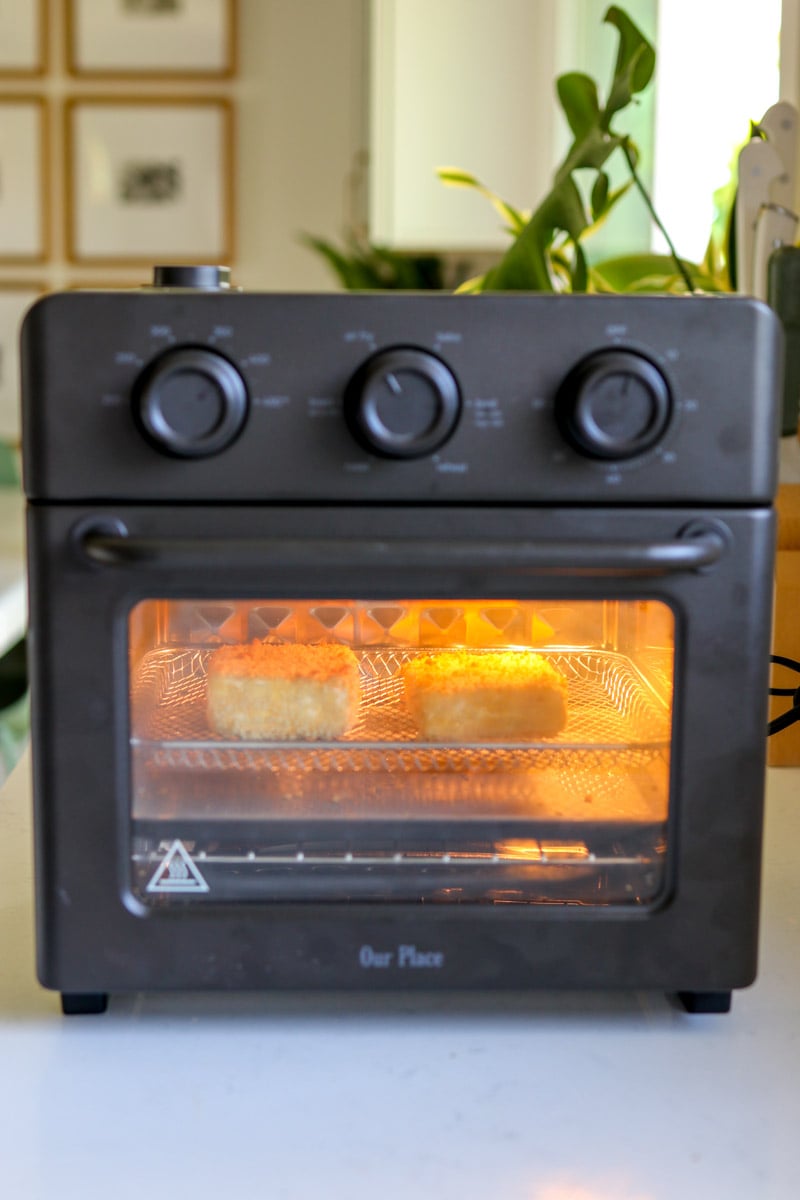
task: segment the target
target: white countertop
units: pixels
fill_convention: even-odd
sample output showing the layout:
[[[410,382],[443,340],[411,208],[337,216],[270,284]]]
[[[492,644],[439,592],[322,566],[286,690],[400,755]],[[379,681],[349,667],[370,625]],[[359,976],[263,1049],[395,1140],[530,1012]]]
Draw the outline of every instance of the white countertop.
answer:
[[[256,1200],[419,1200],[795,1200],[800,1182],[800,770],[769,772],[761,966],[757,984],[736,994],[728,1016],[687,1016],[659,994],[399,997],[154,995],[113,998],[106,1016],[63,1019],[57,996],[40,990],[34,978],[28,758],[0,791],[0,1171],[2,1195],[27,1200],[145,1200],[166,1194],[197,1200],[233,1196]]]

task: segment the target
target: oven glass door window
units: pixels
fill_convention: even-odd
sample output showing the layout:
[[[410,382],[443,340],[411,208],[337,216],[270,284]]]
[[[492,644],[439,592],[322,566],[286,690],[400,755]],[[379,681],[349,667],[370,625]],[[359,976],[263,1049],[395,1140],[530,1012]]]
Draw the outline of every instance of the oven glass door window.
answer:
[[[671,609],[661,601],[382,600],[153,600],[140,601],[129,615],[131,827],[131,889],[152,907],[232,901],[419,902],[643,907],[658,903],[666,888],[675,621]]]

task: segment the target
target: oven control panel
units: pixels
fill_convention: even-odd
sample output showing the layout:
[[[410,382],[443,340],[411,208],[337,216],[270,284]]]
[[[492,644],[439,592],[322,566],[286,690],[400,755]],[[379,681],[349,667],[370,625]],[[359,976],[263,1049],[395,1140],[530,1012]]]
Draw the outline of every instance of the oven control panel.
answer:
[[[29,497],[47,499],[413,502],[603,503],[769,501],[775,484],[781,354],[779,322],[765,305],[740,297],[375,294],[326,295],[247,293],[231,289],[221,268],[161,267],[150,289],[56,293],[34,304],[24,323],[22,346],[24,480]]]

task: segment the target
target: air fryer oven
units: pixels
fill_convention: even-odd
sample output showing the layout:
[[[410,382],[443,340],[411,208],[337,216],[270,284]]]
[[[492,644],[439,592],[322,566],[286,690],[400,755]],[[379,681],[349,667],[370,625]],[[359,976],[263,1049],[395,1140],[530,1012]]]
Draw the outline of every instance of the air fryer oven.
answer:
[[[157,988],[653,988],[681,994],[689,1008],[720,1011],[755,976],[770,614],[779,338],[767,308],[735,298],[282,296],[164,287],[125,293],[73,293],[45,298],[30,313],[24,329],[25,477],[28,505],[40,980],[62,993],[66,1012],[102,1009],[108,993]]]

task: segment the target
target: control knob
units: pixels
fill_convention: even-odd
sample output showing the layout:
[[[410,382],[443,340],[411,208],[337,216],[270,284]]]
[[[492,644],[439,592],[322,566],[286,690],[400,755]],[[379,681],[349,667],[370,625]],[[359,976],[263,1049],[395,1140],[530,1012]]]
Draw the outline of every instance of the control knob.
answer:
[[[598,351],[583,359],[563,381],[556,399],[556,420],[565,439],[581,454],[600,460],[622,460],[634,457],[655,446],[667,428],[672,406],[669,386],[662,372],[646,357],[636,352],[621,349]]]
[[[360,444],[375,455],[397,459],[413,459],[432,453],[450,437],[457,426],[461,410],[460,389],[455,376],[448,366],[434,354],[418,348],[401,346],[378,351],[362,365],[349,382],[344,396],[344,412],[350,431]]]
[[[247,419],[248,397],[245,382],[236,367],[223,355],[203,347],[187,346],[168,350],[151,363],[137,380],[133,396],[134,416],[142,433],[159,451],[179,457],[198,458],[213,455],[226,448],[240,433]]]

